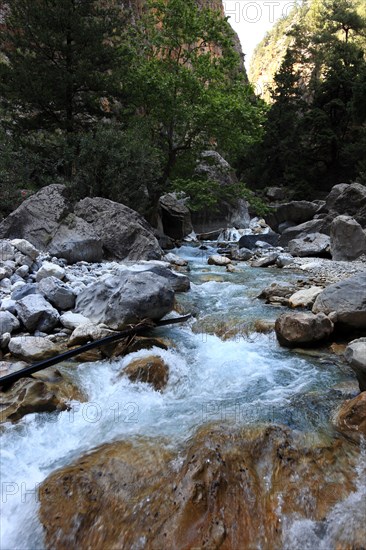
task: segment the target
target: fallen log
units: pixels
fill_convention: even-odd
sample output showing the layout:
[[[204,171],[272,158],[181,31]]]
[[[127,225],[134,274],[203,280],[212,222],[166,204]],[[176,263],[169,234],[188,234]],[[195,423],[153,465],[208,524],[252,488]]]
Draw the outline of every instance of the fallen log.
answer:
[[[94,341],[63,353],[51,358],[42,361],[15,372],[11,373],[0,378],[0,389],[5,392],[13,383],[22,378],[33,374],[39,371],[70,359],[86,351],[114,342],[132,335],[139,334],[147,330],[164,326],[181,323],[187,321],[192,315],[184,315],[186,316],[158,321],[153,321],[146,319],[134,326],[130,326],[124,330],[112,335],[99,340]]]

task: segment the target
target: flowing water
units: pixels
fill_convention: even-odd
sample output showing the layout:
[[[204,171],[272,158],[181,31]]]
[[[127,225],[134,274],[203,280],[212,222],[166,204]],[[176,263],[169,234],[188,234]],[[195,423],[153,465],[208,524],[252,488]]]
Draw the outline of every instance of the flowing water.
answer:
[[[279,347],[272,333],[233,337],[224,341],[214,335],[192,332],[193,319],[188,324],[156,330],[154,334],[168,338],[174,345],[168,350],[141,351],[122,359],[77,365],[65,364],[60,369],[74,380],[89,397],[86,403],[73,403],[71,410],[60,413],[27,415],[17,425],[5,424],[1,434],[1,550],[25,549],[31,550],[44,548],[42,530],[38,519],[37,487],[49,473],[67,464],[88,450],[103,443],[136,435],[165,436],[173,445],[186,439],[202,424],[216,419],[242,425],[263,422],[283,423],[295,430],[315,436],[333,433],[329,420],[330,411],[345,398],[337,386],[352,379],[348,369],[327,356],[312,358]],[[278,270],[254,269],[242,264],[238,273],[227,273],[224,268],[207,265],[207,258],[213,251],[187,246],[176,251],[190,262],[192,287],[190,292],[177,297],[181,307],[192,311],[201,318],[207,316],[216,323],[232,321],[244,329],[257,319],[274,320],[282,310],[266,305],[256,297],[260,291],[274,280],[290,280],[299,278],[299,274]],[[295,519],[289,522],[286,533],[285,548],[332,549],[338,536],[334,526],[339,524],[339,516],[346,510],[362,512],[361,502],[365,500],[365,484],[361,464],[359,473],[361,490],[349,496],[348,501],[335,507],[326,526],[321,528],[314,522]],[[131,359],[151,354],[160,355],[170,366],[170,377],[167,389],[162,393],[155,392],[147,385],[132,382],[117,375]]]

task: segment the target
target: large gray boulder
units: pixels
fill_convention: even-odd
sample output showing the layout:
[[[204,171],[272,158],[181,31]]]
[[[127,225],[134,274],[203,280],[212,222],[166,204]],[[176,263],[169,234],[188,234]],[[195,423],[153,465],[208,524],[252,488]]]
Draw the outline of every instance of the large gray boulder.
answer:
[[[53,256],[60,258],[65,258],[70,265],[80,261],[93,262],[100,262],[103,258],[103,247],[101,239],[92,226],[82,219],[74,214],[69,214],[63,221],[58,228],[53,238],[48,247],[48,252]]]
[[[147,271],[141,272],[123,271],[118,275],[109,277],[101,281],[94,283],[82,291],[77,297],[75,311],[87,317],[92,322],[96,324],[104,324],[112,329],[119,330],[128,324],[137,322],[146,318],[156,320],[161,318],[172,310],[174,305],[174,292],[165,278]]]
[[[366,273],[360,273],[350,278],[328,286],[317,298],[314,304],[312,311],[316,313],[322,312],[326,314],[336,312],[337,316],[337,322],[348,327],[366,329]]]
[[[330,211],[342,215],[347,215],[352,217],[364,228],[366,228],[366,186],[358,183],[353,183],[343,188],[342,192],[334,199],[328,197],[327,202]]]
[[[289,347],[295,347],[299,345],[304,345],[315,344],[325,340],[333,333],[334,326],[331,320],[323,313],[316,314],[301,312],[299,313],[286,313],[282,315],[276,320],[275,327],[276,335],[279,342],[282,346]]]
[[[330,225],[331,221],[326,218],[322,219],[314,219],[296,226],[290,227],[284,230],[279,240],[280,246],[287,246],[291,240],[305,237],[310,234],[315,233],[319,233],[329,235],[330,231]]]
[[[18,301],[15,307],[17,312],[18,317],[29,332],[33,332],[37,330],[41,332],[51,332],[59,322],[59,313],[41,294],[31,294]]]
[[[26,361],[40,361],[56,355],[59,351],[59,349],[56,345],[46,338],[34,337],[30,336],[26,337],[22,336],[23,337],[15,337],[10,340],[9,345],[9,351],[15,356]]]
[[[43,188],[38,192],[27,199],[13,212],[4,220],[0,224],[0,238],[8,238],[13,239],[20,238],[24,238],[40,250],[46,250],[49,244],[57,230],[62,220],[69,212],[71,208],[71,204],[68,197],[68,190],[64,185],[54,184]]]
[[[272,209],[270,213],[266,218],[267,223],[276,231],[278,231],[279,226],[285,222],[291,223],[297,225],[312,220],[319,209],[319,204],[307,201],[291,201],[291,202],[280,205]]]
[[[330,237],[330,243],[332,259],[337,260],[351,261],[356,259],[363,254],[366,254],[366,233],[358,222],[354,219],[348,216],[340,215],[335,218],[331,224]]]
[[[360,338],[349,343],[345,351],[345,358],[352,368],[356,374],[359,383],[360,391],[366,391],[366,338]]]
[[[311,256],[320,257],[329,256],[330,248],[330,239],[327,235],[319,233],[312,233],[303,237],[292,240],[288,243],[289,252],[292,256],[301,257],[313,257]]]
[[[178,240],[182,239],[191,233],[193,230],[190,211],[186,205],[187,197],[179,197],[177,193],[169,193],[159,198],[159,211],[162,229],[165,235]]]
[[[261,241],[267,243],[274,247],[278,245],[279,239],[279,235],[274,232],[270,232],[265,234],[247,235],[242,236],[239,241],[238,245],[240,249],[245,248],[251,250],[256,249],[256,242]]]
[[[334,206],[341,194],[348,188],[349,184],[343,183],[333,186],[333,187],[330,192],[326,199],[326,207],[328,211],[332,211],[334,210]]]
[[[230,200],[221,201],[216,208],[208,207],[202,209],[191,213],[194,229],[198,234],[207,233],[222,229],[234,227],[238,229],[244,229],[249,227],[250,221],[250,216],[247,202],[243,199],[234,198]],[[238,182],[235,172],[224,158],[217,151],[203,151],[195,169],[195,175],[199,178],[217,184],[223,188],[237,184]]]
[[[76,296],[72,288],[68,286],[55,277],[48,277],[41,280],[38,284],[38,288],[40,293],[56,308],[61,311],[66,311],[74,308],[75,304]]]
[[[74,213],[88,223],[101,240],[104,251],[104,255],[107,259],[130,260],[149,260],[160,259],[163,253],[154,235],[151,227],[138,213],[123,205],[103,198],[98,197],[96,198],[86,198],[80,201],[75,205]]]

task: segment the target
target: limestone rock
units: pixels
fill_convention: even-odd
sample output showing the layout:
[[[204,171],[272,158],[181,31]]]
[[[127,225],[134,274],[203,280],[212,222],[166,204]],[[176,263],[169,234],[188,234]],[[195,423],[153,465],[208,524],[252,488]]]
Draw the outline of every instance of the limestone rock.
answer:
[[[356,374],[359,383],[360,391],[362,392],[366,391],[366,338],[364,337],[353,341],[349,343],[345,351],[345,357],[347,361]]]
[[[33,261],[36,260],[39,255],[39,251],[28,241],[24,239],[13,239],[11,242],[12,246],[14,246],[18,251],[32,259]]]
[[[24,336],[11,338],[9,345],[9,351],[18,358],[31,362],[36,362],[55,356],[59,353],[59,347],[46,338],[42,337]]]
[[[231,264],[231,260],[228,258],[227,257],[216,254],[209,257],[207,262],[209,265],[224,266]]]
[[[143,382],[152,385],[156,391],[161,391],[167,386],[169,375],[169,366],[158,356],[150,356],[134,360],[123,370],[122,374],[126,375],[132,382]]]
[[[72,329],[73,330],[79,326],[85,324],[90,323],[90,320],[84,316],[70,311],[63,313],[60,317],[60,321],[63,326],[68,329]]]
[[[272,252],[274,253],[267,254],[252,262],[251,261],[251,266],[253,267],[260,268],[269,267],[276,264],[277,259],[278,257],[278,253],[276,252]]]
[[[300,290],[295,293],[289,298],[289,302],[290,306],[294,308],[301,307],[311,307],[314,303],[317,296],[324,290],[322,287],[313,286],[307,289]]]
[[[161,318],[172,310],[174,305],[174,292],[163,278],[151,272],[139,272],[125,271],[116,276],[112,276],[92,284],[83,290],[77,297],[75,312],[82,314],[97,324],[103,323],[113,329],[118,330],[131,323],[136,323],[146,318],[157,320]]]
[[[98,325],[90,322],[85,324],[81,324],[75,328],[71,335],[68,343],[68,347],[71,347],[79,345],[85,344],[90,341],[94,341],[99,340],[108,336],[115,334],[115,332],[109,329],[103,325]]]
[[[279,245],[284,247],[288,245],[291,240],[303,238],[311,234],[318,233],[322,234],[329,235],[330,230],[330,226],[331,220],[323,219],[314,219],[307,222],[285,229],[280,237],[279,241]]]
[[[74,213],[90,225],[93,230],[99,237],[102,243],[106,259],[129,260],[149,260],[160,259],[162,256],[162,251],[150,225],[137,213],[124,205],[99,197],[94,198],[86,198],[80,201],[75,205]]]
[[[44,278],[49,277],[56,277],[56,278],[61,280],[64,278],[65,274],[65,269],[62,267],[56,264],[51,262],[45,261],[37,272],[36,277],[36,281],[38,282]]]
[[[166,235],[174,239],[180,240],[192,233],[193,229],[190,212],[186,205],[187,197],[179,197],[177,193],[169,193],[159,198],[159,202],[160,216],[163,230]]]
[[[8,311],[1,311],[0,314],[0,334],[1,336],[6,333],[10,333],[10,334],[15,330],[16,330],[20,327],[20,323],[18,319],[11,313]]]
[[[366,253],[366,234],[359,223],[351,217],[342,215],[335,218],[331,224],[330,237],[330,243],[332,259],[339,261],[351,261]]]
[[[232,259],[238,261],[246,261],[250,260],[253,256],[253,254],[252,250],[250,250],[244,247],[234,250],[231,254]]]
[[[329,236],[319,233],[312,233],[303,237],[292,240],[288,243],[289,250],[291,255],[299,257],[310,257],[314,256],[319,257],[328,256],[330,248],[330,240]]]
[[[333,333],[334,325],[326,315],[322,313],[315,315],[312,313],[304,313],[286,313],[282,315],[276,320],[275,327],[276,335],[279,342],[282,346],[289,347],[295,347],[299,344],[316,344],[328,338]]]
[[[59,310],[63,311],[72,309],[75,305],[76,296],[72,288],[71,288],[62,282],[57,278],[53,276],[44,278],[38,283],[38,287],[39,291],[53,306]]]
[[[343,189],[343,190],[335,199],[331,201],[331,211],[343,215],[351,216],[364,228],[366,228],[366,186],[358,183],[352,183]],[[327,202],[329,205],[329,197]]]
[[[328,315],[332,312],[337,312],[337,322],[351,328],[358,328],[362,329],[366,328],[366,273],[360,273],[352,277],[329,286],[317,297],[312,310],[315,313],[323,312]]]
[[[50,303],[46,301],[44,297],[38,294],[33,294],[25,297],[18,301],[15,307],[18,317],[22,322],[28,331],[33,332],[37,330],[43,332],[49,332],[59,323],[59,313]]]

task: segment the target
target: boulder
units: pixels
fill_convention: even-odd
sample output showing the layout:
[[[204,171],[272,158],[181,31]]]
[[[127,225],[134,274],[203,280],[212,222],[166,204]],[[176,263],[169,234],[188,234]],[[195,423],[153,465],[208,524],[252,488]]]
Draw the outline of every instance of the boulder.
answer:
[[[126,260],[149,260],[160,259],[162,256],[162,251],[150,225],[136,212],[122,204],[117,203],[103,198],[97,197],[95,198],[86,198],[80,201],[75,205],[74,212],[77,216],[85,220],[99,237],[103,246],[105,258],[109,259]]]
[[[231,264],[231,260],[228,258],[224,256],[217,254],[215,255],[213,255],[208,258],[207,262],[209,265],[224,266]]]
[[[243,247],[237,250],[233,250],[231,254],[232,259],[236,261],[246,261],[250,260],[253,256],[253,251]]]
[[[15,249],[14,247],[9,240],[4,239],[0,241],[0,261],[5,262],[9,260],[13,261],[15,256]],[[1,221],[0,226],[0,235],[1,239],[3,237],[3,233],[1,232],[2,222]]]
[[[142,272],[150,272],[155,274],[165,279],[174,292],[187,292],[190,288],[190,282],[189,278],[185,275],[176,272],[166,266],[156,264],[158,265],[146,265],[138,266],[137,271]]]
[[[329,196],[327,202],[331,211],[343,215],[351,216],[353,218],[364,228],[366,228],[366,186],[358,183],[352,183],[343,189],[343,191],[333,200],[331,199],[329,204]]]
[[[285,199],[286,197],[286,189],[279,187],[269,187],[266,192],[266,196],[271,200],[275,201],[279,200],[280,201]]]
[[[164,234],[174,239],[180,240],[192,233],[193,229],[190,212],[186,204],[188,197],[185,196],[181,197],[176,193],[169,193],[159,198],[159,213]]]
[[[18,301],[25,297],[26,296],[33,294],[38,294],[38,285],[34,283],[26,283],[26,284],[12,291],[11,298],[13,300]]]
[[[366,273],[360,273],[350,278],[339,282],[329,286],[317,297],[312,310],[314,314],[321,312],[327,314],[334,312],[337,314],[337,322],[347,327],[353,328],[366,329]]]
[[[330,226],[331,220],[325,219],[314,219],[307,222],[285,229],[279,239],[279,245],[285,247],[292,240],[305,237],[310,234],[319,233],[329,235],[330,231]]]
[[[327,235],[319,233],[312,233],[302,237],[290,241],[288,244],[289,251],[291,255],[299,257],[313,257],[311,256],[320,257],[329,256],[330,246],[330,239]]]
[[[81,401],[85,401],[83,394],[71,383],[62,377],[62,375],[57,371],[57,375],[54,375],[51,380],[43,380],[28,378],[18,380],[10,389],[5,392],[0,392],[0,403],[1,409],[0,416],[1,422],[9,421],[16,422],[26,415],[29,414],[68,410],[70,407],[70,402],[74,400]]]
[[[5,238],[16,239],[21,238],[27,240],[37,248],[41,250],[46,250],[52,238],[55,234],[63,218],[69,213],[71,206],[69,199],[69,192],[65,185],[54,184],[43,188],[35,194],[23,201],[21,205],[4,220],[0,224],[0,238]]]
[[[334,325],[330,319],[323,313],[319,313],[316,315],[312,313],[304,313],[286,313],[282,315],[276,320],[275,327],[276,335],[279,342],[282,346],[289,347],[295,347],[299,344],[316,344],[325,340],[331,335],[334,329]]]
[[[28,256],[31,260],[35,261],[39,255],[39,251],[28,241],[24,239],[13,239],[11,242],[12,246],[17,250],[26,256]]]
[[[334,514],[334,504],[344,501],[355,489],[355,465],[360,456],[359,450],[341,438],[324,443],[324,438],[311,445],[285,428],[273,424],[257,427],[235,426],[210,422],[196,433],[177,451],[162,438],[128,438],[103,445],[50,474],[41,484],[39,492],[40,501],[39,516],[44,529],[45,547],[60,550],[72,546],[76,548],[115,549],[196,549],[224,550],[285,548],[305,547],[282,543],[287,527],[282,518],[294,515],[296,520],[315,527],[322,535],[327,526],[328,514]],[[364,544],[365,522],[362,510],[352,518],[352,529],[346,529],[348,548],[361,549]],[[334,549],[341,538],[338,523],[330,523],[330,529],[336,529]],[[318,549],[317,541],[308,548]],[[306,496],[299,495],[299,487]],[[348,515],[344,520],[350,523]]]
[[[357,440],[359,440],[366,437],[366,390],[354,398],[345,402],[340,409],[336,420],[336,424],[338,428],[349,436]]]
[[[8,311],[0,311],[0,336],[1,336],[6,333],[10,333],[10,334],[15,330],[16,330],[20,327],[20,323],[18,319],[11,313]]]
[[[80,261],[93,262],[100,262],[103,258],[103,245],[99,235],[93,227],[93,226],[74,214],[69,214],[63,221],[58,228],[56,233],[49,245],[47,251],[53,256],[66,259],[69,264],[73,264]]]
[[[47,338],[42,337],[24,336],[11,338],[9,345],[9,351],[17,358],[30,362],[40,361],[57,355],[60,351],[58,347]]]
[[[319,209],[319,204],[307,201],[291,201],[291,202],[280,205],[272,209],[271,213],[265,218],[274,231],[278,231],[280,225],[284,223],[289,223],[300,224],[312,220]]]
[[[269,267],[276,264],[277,259],[278,257],[278,253],[276,252],[272,252],[274,253],[267,254],[252,262],[251,261],[251,266],[253,267],[260,268]]]
[[[164,256],[164,261],[166,261],[175,266],[184,267],[188,265],[188,261],[173,253],[169,253]]]
[[[63,313],[60,317],[60,321],[61,323],[65,328],[73,330],[79,326],[90,322],[90,320],[84,316],[70,311]]]
[[[336,202],[340,196],[349,186],[349,184],[343,183],[333,186],[330,192],[326,198],[326,207],[328,211],[332,211],[334,210],[334,206]]]
[[[289,299],[298,289],[297,285],[289,282],[278,282],[280,283],[273,282],[267,287],[262,290],[258,297],[258,298],[266,300],[266,303],[281,303],[284,305],[289,305]]]
[[[169,366],[158,356],[149,356],[139,359],[134,360],[120,373],[125,375],[133,382],[143,382],[152,385],[156,391],[161,391],[167,386],[169,375]]]
[[[314,304],[315,300],[320,293],[324,290],[322,287],[313,286],[309,288],[297,291],[297,292],[290,296],[289,300],[289,304],[292,308],[303,307],[310,307]]]
[[[44,278],[50,277],[54,277],[61,280],[65,278],[65,269],[57,264],[51,262],[45,261],[37,272],[36,275],[36,281],[38,282]]]
[[[74,330],[71,335],[68,343],[68,347],[71,347],[85,344],[91,341],[99,340],[112,335],[116,332],[109,329],[105,325],[88,322],[89,323],[83,323],[77,326]]]
[[[360,338],[349,343],[346,349],[344,354],[345,358],[352,368],[356,374],[361,392],[366,391],[366,338]]]
[[[64,311],[69,310],[74,308],[75,304],[76,296],[72,288],[71,288],[55,277],[53,276],[44,278],[38,283],[38,287],[39,291],[53,306],[59,310]]]
[[[44,297],[38,294],[33,294],[25,297],[18,301],[16,305],[16,310],[18,317],[28,331],[33,332],[37,330],[41,332],[50,332],[59,323],[59,313]]]
[[[146,318],[157,320],[161,318],[172,310],[174,306],[174,292],[164,278],[148,271],[142,272],[125,271],[116,276],[111,276],[90,285],[77,296],[75,311],[84,315],[96,324],[104,323],[109,327],[117,330],[122,329],[125,325],[138,322]]]
[[[245,235],[240,238],[238,246],[239,246],[239,249],[244,248],[251,250],[255,249],[257,241],[265,242],[275,247],[278,245],[279,239],[280,236],[276,233],[272,232],[266,233],[268,234]]]
[[[351,261],[356,259],[363,254],[366,254],[366,233],[358,222],[354,219],[348,216],[340,215],[333,220],[330,231],[330,243],[332,259],[335,260]]]
[[[276,261],[276,263],[277,267],[282,268],[286,267],[293,264],[294,263],[294,259],[292,255],[284,253],[279,255]]]

